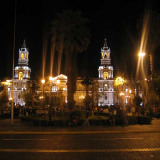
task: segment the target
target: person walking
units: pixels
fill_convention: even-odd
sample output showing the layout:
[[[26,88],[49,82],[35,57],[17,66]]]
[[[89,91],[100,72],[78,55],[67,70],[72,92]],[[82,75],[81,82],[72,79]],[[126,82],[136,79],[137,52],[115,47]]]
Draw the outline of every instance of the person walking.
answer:
[[[113,113],[110,113],[110,119],[109,120],[111,125],[114,126],[115,126],[115,117]]]
[[[87,111],[85,115],[84,127],[90,128],[88,127],[90,127],[89,118],[88,120],[89,116],[89,113]]]

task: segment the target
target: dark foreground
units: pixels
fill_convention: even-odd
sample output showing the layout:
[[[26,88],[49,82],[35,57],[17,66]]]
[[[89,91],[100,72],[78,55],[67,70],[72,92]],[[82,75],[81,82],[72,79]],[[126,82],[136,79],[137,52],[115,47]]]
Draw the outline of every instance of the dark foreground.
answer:
[[[46,130],[42,129],[37,131],[34,129],[24,128],[20,130],[15,130],[11,128],[7,131],[8,130],[3,131],[1,127],[0,132],[0,159],[3,160],[94,160],[146,160],[160,160],[160,129],[159,124],[160,120],[155,120],[153,125],[146,126],[148,125],[141,126],[139,125],[123,127],[107,127],[99,128],[101,127],[91,128],[82,128],[60,129],[52,129],[46,128]]]

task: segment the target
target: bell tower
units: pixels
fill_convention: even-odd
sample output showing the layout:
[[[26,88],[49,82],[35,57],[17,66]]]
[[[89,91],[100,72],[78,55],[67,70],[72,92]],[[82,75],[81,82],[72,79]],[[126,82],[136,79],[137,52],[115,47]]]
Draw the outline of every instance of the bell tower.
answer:
[[[104,45],[102,49],[101,50],[101,67],[100,65],[98,70],[99,72],[99,78],[104,79],[113,79],[113,67],[111,65],[111,61],[110,54],[111,52],[109,47],[108,47],[106,39],[105,40]]]
[[[25,65],[29,66],[28,65],[28,61],[29,61],[28,57],[29,53],[27,47],[26,49],[26,44],[24,39],[24,41],[21,49],[19,49],[19,54],[18,65],[22,65],[20,66]]]
[[[101,65],[106,65],[106,66],[111,64],[110,53],[111,52],[109,48],[108,47],[106,39],[105,40],[103,49],[101,49]]]
[[[29,59],[29,52],[27,47],[26,46],[25,39],[21,48],[19,50],[18,65],[16,66],[14,70],[15,71],[14,78],[14,82],[13,80],[14,84],[14,101],[15,105],[18,104],[23,105],[21,106],[25,105],[25,101],[20,97],[21,92],[24,90],[26,90],[27,86],[27,82],[30,78],[31,69],[30,69],[28,65]],[[10,95],[12,95],[10,89]]]
[[[111,59],[110,54],[111,52],[109,47],[108,47],[106,39],[105,39],[103,48],[101,48],[101,65],[100,65],[98,70],[99,74],[98,82],[99,84],[99,92],[101,95],[98,101],[98,105],[101,106],[109,106],[114,104],[114,93],[113,76],[113,66],[111,66]]]
[[[19,49],[19,53],[18,66],[15,67],[15,79],[23,80],[24,79],[29,79],[30,77],[31,70],[28,66],[29,58],[29,52],[27,47],[26,49],[26,46],[25,39],[22,46],[23,47]]]

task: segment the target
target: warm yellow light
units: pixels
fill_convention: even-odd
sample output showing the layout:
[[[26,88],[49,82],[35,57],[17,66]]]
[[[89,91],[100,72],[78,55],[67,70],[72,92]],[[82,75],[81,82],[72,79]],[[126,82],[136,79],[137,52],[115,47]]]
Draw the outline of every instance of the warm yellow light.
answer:
[[[49,79],[51,82],[53,79],[53,77],[50,76]]]
[[[39,99],[43,99],[45,97],[41,96],[40,95]]]
[[[0,83],[3,85],[10,86],[12,83],[7,80],[8,81],[2,82]]]
[[[146,54],[144,52],[140,52],[139,55],[139,57],[144,57]]]
[[[41,82],[43,85],[45,83],[45,79],[42,79]]]
[[[129,93],[132,93],[132,90],[129,90]]]
[[[60,82],[60,80],[57,80],[57,84],[61,83]]]
[[[82,99],[86,98],[83,96],[78,97],[81,99]]]
[[[104,72],[103,74],[103,78],[106,79],[108,79],[109,75],[108,76],[108,72]]]
[[[120,96],[123,96],[125,94],[122,92],[121,91]]]
[[[116,85],[114,86],[122,85],[127,81],[125,79],[121,77],[117,77],[114,83]]]
[[[11,98],[10,96],[9,101],[12,101],[12,97]]]
[[[25,59],[27,59],[27,53],[25,53]]]
[[[18,80],[22,80],[23,78],[23,72],[19,72],[18,78],[20,79]]]
[[[24,59],[24,53],[21,54],[21,59]]]

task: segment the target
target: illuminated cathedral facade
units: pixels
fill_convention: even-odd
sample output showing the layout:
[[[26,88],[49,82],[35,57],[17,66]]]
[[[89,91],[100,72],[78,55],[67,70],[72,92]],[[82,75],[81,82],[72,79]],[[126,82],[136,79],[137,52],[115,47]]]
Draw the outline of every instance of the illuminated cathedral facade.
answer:
[[[98,94],[98,96],[95,95],[93,99],[94,99],[94,105],[103,106],[109,106],[114,105],[114,88],[113,71],[113,67],[111,64],[111,56],[110,58],[111,51],[107,44],[107,41],[105,40],[103,48],[101,48],[101,63],[98,69],[98,78],[93,78],[92,81],[93,79],[92,90],[90,87],[89,91],[89,95],[93,97],[93,89],[97,91],[94,92]],[[25,105],[25,103],[21,97],[20,99],[20,95],[23,90],[26,90],[26,86],[27,82],[30,78],[31,69],[30,69],[28,65],[29,59],[29,51],[26,45],[25,41],[24,41],[22,46],[19,50],[18,66],[15,67],[14,72],[15,70],[14,79],[14,103],[16,104]],[[64,96],[65,100],[65,103],[67,103],[67,76],[61,74],[56,77],[53,78],[52,88],[51,92],[56,92],[61,91]],[[74,95],[74,99],[76,103],[76,105],[80,105],[80,106],[84,105],[84,100],[86,96],[86,89],[84,85],[82,85],[83,78],[79,77],[77,78],[76,87],[76,91]],[[8,89],[9,97],[12,97],[12,87],[11,85]],[[93,84],[97,85],[99,87],[93,87]],[[41,92],[41,87],[39,92]]]
[[[101,65],[99,67],[98,72],[99,76],[98,81],[99,86],[98,88],[99,96],[98,105],[100,106],[104,106],[109,105],[107,106],[114,105],[114,88],[113,71],[113,66],[111,64],[111,59],[110,55],[111,51],[107,44],[106,39],[105,40],[104,45],[102,49],[101,50]]]
[[[28,80],[29,78],[30,80],[30,76],[31,70],[28,65],[29,59],[29,51],[27,47],[26,46],[25,39],[22,46],[23,47],[19,49],[19,55],[18,62],[18,66],[15,67],[14,72],[15,70],[14,77],[14,103],[16,104],[25,105],[25,103],[20,97],[20,93],[24,90],[26,90],[26,84]],[[12,93],[11,88],[8,88],[9,92],[9,97],[12,97]]]

